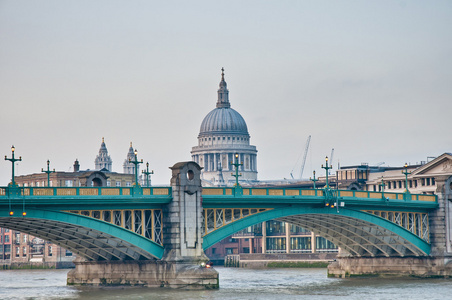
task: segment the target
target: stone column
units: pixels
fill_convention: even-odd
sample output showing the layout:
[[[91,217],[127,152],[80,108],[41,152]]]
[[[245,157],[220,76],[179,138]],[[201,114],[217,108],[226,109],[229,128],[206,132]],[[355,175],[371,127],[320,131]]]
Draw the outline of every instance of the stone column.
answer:
[[[314,232],[311,232],[311,251],[312,253],[316,253],[316,236]]]
[[[290,234],[290,224],[286,222],[285,224],[286,238],[286,253],[290,253],[291,247],[290,239],[291,235]]]
[[[430,240],[432,247],[431,255],[436,256],[441,256],[447,253],[452,254],[452,207],[451,203],[452,199],[451,185],[452,181],[452,177],[448,176],[437,176],[435,179],[437,187],[436,193],[438,197],[438,201],[439,207],[434,211],[429,214],[429,220]]]
[[[266,222],[264,222],[266,221],[262,222],[262,253],[266,253],[267,248],[266,247],[266,236],[267,238],[266,231]]]
[[[182,162],[176,164],[170,168],[172,172],[171,184],[173,200],[167,206],[163,211],[163,243],[165,248],[165,252],[162,260],[171,264],[174,270],[174,278],[168,282],[169,286],[175,285],[180,286],[198,286],[215,287],[214,281],[218,282],[218,273],[212,269],[200,268],[200,265],[208,261],[207,257],[204,253],[202,246],[202,211],[203,211],[201,199],[202,193],[201,181],[200,177],[201,171],[201,167],[194,162]]]

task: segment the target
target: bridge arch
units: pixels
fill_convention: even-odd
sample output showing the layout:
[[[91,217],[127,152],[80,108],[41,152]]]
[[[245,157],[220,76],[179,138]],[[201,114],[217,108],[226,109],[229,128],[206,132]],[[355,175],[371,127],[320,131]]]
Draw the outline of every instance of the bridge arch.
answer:
[[[156,243],[142,236],[123,228],[103,221],[80,215],[65,212],[45,210],[39,210],[27,209],[27,216],[11,216],[5,211],[0,212],[0,227],[16,230],[25,233],[41,238],[63,247],[90,261],[101,261],[159,259],[163,256],[164,248]]]
[[[359,257],[396,256],[400,257],[411,256],[425,256],[430,254],[430,244],[409,231],[389,221],[374,215],[360,211],[341,208],[338,213],[336,209],[326,208],[294,207],[290,206],[266,211],[257,214],[251,215],[222,227],[204,236],[203,241],[203,249],[207,249],[224,238],[248,227],[265,221],[274,220],[287,222],[307,229],[329,240],[348,252],[352,256]]]

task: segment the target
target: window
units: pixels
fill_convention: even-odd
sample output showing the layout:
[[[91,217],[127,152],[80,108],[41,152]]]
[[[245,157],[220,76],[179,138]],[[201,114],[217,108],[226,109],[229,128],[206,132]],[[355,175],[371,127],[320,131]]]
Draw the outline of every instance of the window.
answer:
[[[120,181],[116,181],[116,187],[120,187],[121,186],[121,182]]]
[[[5,243],[9,243],[10,241],[10,236],[9,235],[5,235],[4,238]]]
[[[66,180],[65,182],[65,186],[68,187],[72,187],[73,185],[73,184],[72,180]]]
[[[27,254],[27,248],[25,245],[23,248],[23,256],[25,257]]]
[[[27,241],[27,234],[23,234],[23,243],[26,243]]]
[[[15,247],[16,258],[17,257],[21,256],[20,255],[20,248],[19,247]]]
[[[426,185],[430,185],[430,178],[426,178]]]
[[[72,256],[73,255],[71,251],[67,250],[66,249],[65,256]]]
[[[290,249],[293,250],[310,250],[311,248],[311,237],[291,237],[290,240],[291,246],[290,244]],[[294,251],[297,252],[302,252],[300,251]]]
[[[431,178],[431,184],[434,185],[435,185],[435,178]]]
[[[109,180],[107,180],[107,187],[111,187],[111,181]]]
[[[48,256],[52,256],[53,254],[52,250],[52,246],[48,246]]]
[[[226,248],[226,253],[227,255],[232,254],[234,254],[234,249],[232,248]]]
[[[212,248],[211,252],[212,250],[212,254],[215,254],[216,252],[216,248]]]
[[[127,183],[126,181],[126,186],[129,187],[131,187],[131,183],[129,180]]]

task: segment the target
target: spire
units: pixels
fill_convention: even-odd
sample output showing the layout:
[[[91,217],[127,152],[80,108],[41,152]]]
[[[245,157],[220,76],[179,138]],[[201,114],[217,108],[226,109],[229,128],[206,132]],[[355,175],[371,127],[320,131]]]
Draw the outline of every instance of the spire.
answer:
[[[95,160],[95,169],[97,170],[106,169],[111,172],[112,166],[112,162],[111,158],[108,154],[108,152],[103,136],[101,146],[99,150],[99,153]]]
[[[127,154],[127,156],[123,164],[123,172],[126,174],[134,174],[135,172],[135,166],[129,161],[134,160],[134,150],[132,146],[132,142],[130,142],[130,145],[129,150]]]
[[[219,108],[230,108],[230,105],[228,97],[228,93],[227,84],[224,79],[224,68],[222,68],[221,71],[222,71],[221,76],[221,80],[219,85],[218,94],[218,98],[216,107]]]

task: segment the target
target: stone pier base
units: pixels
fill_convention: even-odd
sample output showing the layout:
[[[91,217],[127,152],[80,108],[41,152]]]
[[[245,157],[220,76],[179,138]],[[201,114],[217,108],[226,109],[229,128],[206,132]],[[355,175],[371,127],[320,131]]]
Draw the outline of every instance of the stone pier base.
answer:
[[[162,287],[192,289],[215,289],[219,287],[219,283],[218,272],[211,268],[203,268],[198,265],[160,261],[138,261],[104,262],[74,262],[76,267],[67,274],[67,285],[76,285],[113,286],[117,285],[155,287]]]
[[[357,276],[394,276],[401,277],[405,276],[424,277],[452,277],[452,257],[409,257],[399,258],[395,257],[367,258],[347,258],[338,258],[328,266],[328,277],[343,277],[341,278]]]

